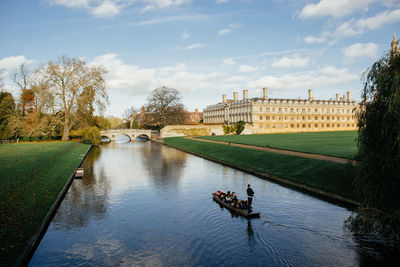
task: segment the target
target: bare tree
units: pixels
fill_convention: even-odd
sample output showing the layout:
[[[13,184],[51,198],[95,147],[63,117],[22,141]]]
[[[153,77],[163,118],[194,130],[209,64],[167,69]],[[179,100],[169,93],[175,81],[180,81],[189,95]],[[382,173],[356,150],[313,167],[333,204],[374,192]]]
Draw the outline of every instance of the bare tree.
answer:
[[[32,76],[32,73],[29,68],[24,65],[26,64],[21,64],[17,72],[14,73],[12,78],[14,83],[18,86],[21,91],[21,100],[20,98],[22,116],[25,116],[26,106],[27,103],[31,101],[32,93],[29,89],[30,85],[30,81]]]
[[[148,100],[147,106],[150,114],[152,118],[152,124],[159,127],[163,127],[169,124],[179,124],[183,123],[184,119],[184,106],[181,102],[181,96],[179,91],[175,89],[166,87],[161,87],[154,90]]]
[[[94,102],[99,111],[103,111],[108,101],[108,97],[106,91],[106,83],[103,76],[107,72],[103,67],[97,66],[87,66],[84,61],[76,58],[71,58],[64,56],[59,58],[57,62],[50,62],[39,71],[49,91],[54,97],[54,104],[59,110],[63,112],[63,127],[62,140],[70,140],[70,130],[79,118],[77,115],[78,109],[80,112],[90,110]]]
[[[137,109],[132,106],[128,108],[124,111],[122,118],[126,121],[127,125],[127,127],[132,128],[137,128],[135,127],[133,127],[135,123],[136,119],[136,117],[139,113],[139,110]],[[137,127],[137,122],[136,121],[136,125]]]

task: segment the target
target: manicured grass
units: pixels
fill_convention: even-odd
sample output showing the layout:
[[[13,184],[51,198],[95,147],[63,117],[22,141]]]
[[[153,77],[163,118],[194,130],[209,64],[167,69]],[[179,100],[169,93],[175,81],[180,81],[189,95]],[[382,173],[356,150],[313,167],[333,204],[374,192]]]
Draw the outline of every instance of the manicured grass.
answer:
[[[354,159],[357,152],[357,145],[356,141],[357,135],[357,131],[343,131],[341,132],[319,132],[297,133],[262,134],[252,135],[241,135],[219,136],[214,136],[198,137],[198,138],[244,144],[264,147],[268,145],[269,147],[311,153]]]
[[[351,175],[346,175],[348,165],[326,161],[318,160],[262,151],[243,148],[234,146],[196,141],[179,137],[173,138],[164,138],[166,144],[170,145],[226,162],[252,169],[304,184],[319,189],[330,192],[353,199],[355,199],[353,192]]]
[[[73,172],[90,147],[89,145],[70,142],[52,142],[50,143],[34,143],[12,144],[0,145],[0,184],[4,190],[0,191],[0,262],[5,266],[13,266],[20,255],[28,244],[33,235],[34,235],[59,194]],[[13,181],[16,176],[18,181]]]

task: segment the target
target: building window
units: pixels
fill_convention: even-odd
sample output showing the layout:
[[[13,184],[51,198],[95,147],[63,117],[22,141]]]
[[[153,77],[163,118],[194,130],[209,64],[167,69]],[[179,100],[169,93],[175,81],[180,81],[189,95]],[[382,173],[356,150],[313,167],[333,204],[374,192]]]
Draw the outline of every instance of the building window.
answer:
[[[260,124],[260,128],[263,128],[263,124]]]
[[[260,108],[260,112],[264,111],[263,110],[261,106]]]
[[[317,112],[318,112],[318,109],[316,107],[314,111]]]
[[[318,120],[318,116],[315,116],[314,119],[317,120]]]
[[[272,112],[275,112],[275,108],[272,108]]]
[[[271,110],[268,108],[266,108],[266,112],[269,112]]]
[[[306,124],[302,124],[302,127],[305,128],[306,128]]]
[[[293,128],[294,128],[294,124],[290,124],[290,127]]]
[[[318,128],[318,124],[314,124],[314,127],[317,128]]]
[[[260,120],[263,120],[263,116],[260,116]]]
[[[266,116],[265,120],[266,118],[266,120],[270,120],[270,116]]]
[[[266,124],[266,128],[270,128],[270,124]]]

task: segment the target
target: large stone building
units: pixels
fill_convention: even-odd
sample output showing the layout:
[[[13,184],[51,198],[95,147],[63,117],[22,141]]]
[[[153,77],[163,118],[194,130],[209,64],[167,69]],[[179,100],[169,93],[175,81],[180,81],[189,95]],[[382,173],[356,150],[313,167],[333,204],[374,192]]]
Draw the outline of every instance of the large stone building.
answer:
[[[314,99],[312,90],[308,90],[308,99],[290,99],[268,98],[268,88],[263,88],[263,96],[249,99],[247,90],[243,90],[243,99],[239,100],[237,91],[233,93],[233,99],[227,99],[226,95],[222,95],[222,102],[217,104],[208,106],[203,111],[203,121],[207,124],[212,124],[235,123],[239,121],[244,121],[252,125],[255,133],[292,132],[325,131],[332,131],[353,130],[357,130],[356,112],[359,108],[359,103],[351,99],[351,93],[347,91],[346,95],[341,96],[337,93],[335,99],[325,100],[318,100]]]

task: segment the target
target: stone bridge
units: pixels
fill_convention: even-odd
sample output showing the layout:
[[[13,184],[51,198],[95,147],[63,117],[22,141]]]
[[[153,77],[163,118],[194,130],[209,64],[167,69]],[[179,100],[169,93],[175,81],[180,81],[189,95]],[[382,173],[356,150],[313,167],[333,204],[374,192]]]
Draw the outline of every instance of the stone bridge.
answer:
[[[139,136],[150,139],[152,138],[152,130],[142,129],[112,129],[108,130],[105,130],[101,131],[101,136],[109,138],[111,141],[115,141],[117,137],[121,135],[125,135],[129,137],[130,141],[134,141]]]

